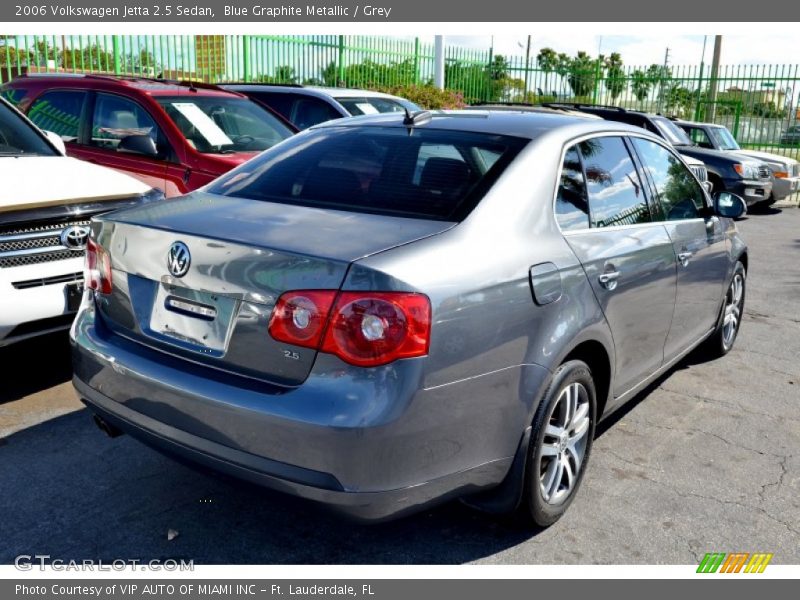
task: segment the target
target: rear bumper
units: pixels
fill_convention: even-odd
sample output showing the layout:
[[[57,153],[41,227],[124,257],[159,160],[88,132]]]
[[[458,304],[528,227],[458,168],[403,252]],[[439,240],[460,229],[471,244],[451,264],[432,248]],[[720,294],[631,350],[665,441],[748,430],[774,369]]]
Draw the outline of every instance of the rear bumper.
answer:
[[[520,390],[544,388],[550,372],[540,367],[526,367],[526,384],[520,384],[521,367],[427,390],[414,383],[416,361],[400,361],[367,379],[339,371],[336,376],[326,362],[336,359],[320,356],[309,379],[301,387],[274,392],[261,385],[248,389],[234,385],[233,377],[212,378],[210,370],[160,354],[104,330],[102,323],[95,323],[91,307],[81,312],[72,329],[75,389],[87,405],[112,424],[155,448],[199,464],[276,490],[325,504],[335,511],[364,522],[396,518],[450,498],[474,493],[500,484],[508,471],[532,409],[519,401]]]

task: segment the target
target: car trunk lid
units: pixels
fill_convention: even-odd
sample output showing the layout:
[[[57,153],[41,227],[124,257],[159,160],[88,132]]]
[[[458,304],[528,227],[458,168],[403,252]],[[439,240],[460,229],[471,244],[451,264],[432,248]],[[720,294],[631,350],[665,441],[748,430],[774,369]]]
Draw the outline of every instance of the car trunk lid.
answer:
[[[94,225],[96,239],[110,253],[113,269],[113,292],[106,296],[98,295],[99,310],[113,331],[157,349],[239,375],[289,386],[300,384],[308,376],[317,351],[273,341],[266,328],[278,297],[287,290],[318,289],[339,289],[352,262],[360,258],[445,231],[454,223],[333,211],[197,193],[178,200],[117,212]],[[188,251],[185,273],[181,272],[184,261],[174,253],[176,246]]]

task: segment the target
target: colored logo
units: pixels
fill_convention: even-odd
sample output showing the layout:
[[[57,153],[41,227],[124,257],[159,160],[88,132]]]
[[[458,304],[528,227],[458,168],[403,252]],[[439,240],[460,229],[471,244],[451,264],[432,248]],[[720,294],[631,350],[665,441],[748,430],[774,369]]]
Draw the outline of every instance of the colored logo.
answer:
[[[769,563],[773,557],[773,553],[706,553],[699,565],[696,572],[701,573],[763,573]]]

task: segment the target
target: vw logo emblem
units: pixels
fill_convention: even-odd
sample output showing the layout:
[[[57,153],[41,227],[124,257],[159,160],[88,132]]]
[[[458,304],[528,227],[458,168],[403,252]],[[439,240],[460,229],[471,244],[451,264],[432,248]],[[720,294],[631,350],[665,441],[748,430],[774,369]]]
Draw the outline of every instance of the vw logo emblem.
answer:
[[[191,262],[191,256],[187,245],[182,242],[174,242],[169,249],[167,260],[168,271],[174,276],[179,278],[184,276],[189,270]]]
[[[63,246],[73,251],[82,250],[86,247],[91,229],[88,226],[74,225],[64,229],[60,235],[60,241]]]

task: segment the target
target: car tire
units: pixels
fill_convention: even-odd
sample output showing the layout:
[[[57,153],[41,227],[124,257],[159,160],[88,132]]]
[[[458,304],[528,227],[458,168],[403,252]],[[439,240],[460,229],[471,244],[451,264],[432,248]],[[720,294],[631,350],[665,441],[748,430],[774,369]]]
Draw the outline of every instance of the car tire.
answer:
[[[573,360],[561,365],[556,371],[534,417],[528,452],[522,500],[517,514],[526,526],[546,527],[556,522],[566,511],[575,497],[587,467],[595,430],[596,414],[596,391],[590,368],[583,361]]]
[[[700,354],[703,359],[710,360],[725,356],[733,347],[739,332],[744,311],[746,291],[746,271],[742,262],[737,261],[724,297],[717,324],[714,330],[707,340],[699,348]]]

